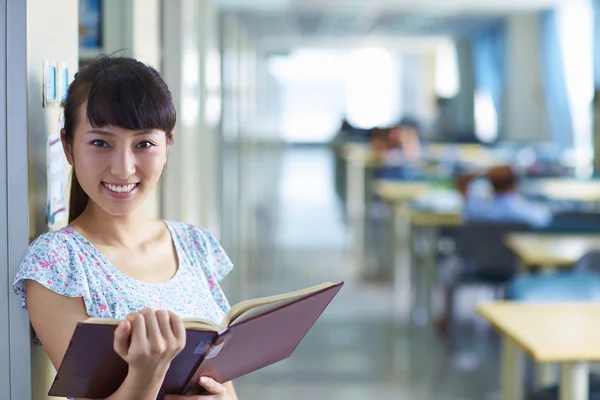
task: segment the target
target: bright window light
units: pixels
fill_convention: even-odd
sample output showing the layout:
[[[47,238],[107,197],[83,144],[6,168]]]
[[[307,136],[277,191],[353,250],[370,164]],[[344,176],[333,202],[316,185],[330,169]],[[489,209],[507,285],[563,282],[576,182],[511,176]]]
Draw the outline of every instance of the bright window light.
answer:
[[[560,40],[567,89],[573,122],[574,140],[574,146],[578,162],[578,169],[589,169],[593,160],[592,143],[592,104],[594,93],[593,29],[594,25],[592,4],[590,0],[568,0],[558,10],[558,17]]]
[[[274,56],[268,60],[268,71],[280,82],[281,114],[281,128],[284,140],[291,142],[323,142],[331,139],[339,127],[341,119],[345,116],[352,125],[363,128],[388,125],[397,120],[401,112],[400,96],[401,92],[400,75],[400,64],[397,55],[383,49],[372,48],[356,51],[340,50],[302,49],[294,51],[288,57]]]
[[[475,109],[475,119],[476,135],[481,141],[489,143],[495,140],[498,136],[498,118],[491,94],[486,91],[476,91],[474,101]]]
[[[435,77],[435,90],[438,97],[445,98],[453,98],[459,93],[460,83],[458,68],[458,62],[455,41],[449,40],[439,46],[436,54]]]
[[[364,49],[351,54],[349,58],[346,79],[346,114],[350,124],[362,128],[390,125],[398,118],[400,86],[398,82],[398,77],[400,73],[398,60],[394,58],[390,52],[383,49]]]

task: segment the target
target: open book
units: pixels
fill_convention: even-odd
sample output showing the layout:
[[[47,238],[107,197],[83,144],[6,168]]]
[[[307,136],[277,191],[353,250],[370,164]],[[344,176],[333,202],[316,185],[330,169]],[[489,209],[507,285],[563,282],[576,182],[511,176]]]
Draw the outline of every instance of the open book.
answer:
[[[197,383],[200,376],[208,376],[222,383],[229,381],[289,357],[344,284],[326,283],[313,287],[280,295],[241,302],[232,307],[221,324],[216,324],[206,320],[184,319],[186,330],[186,345],[182,352],[173,360],[163,383],[158,399],[162,399],[165,394],[191,395],[205,393]],[[113,333],[120,320],[91,318],[78,324],[73,335],[48,396],[84,398],[106,398],[118,389],[126,377],[128,366],[113,350]]]

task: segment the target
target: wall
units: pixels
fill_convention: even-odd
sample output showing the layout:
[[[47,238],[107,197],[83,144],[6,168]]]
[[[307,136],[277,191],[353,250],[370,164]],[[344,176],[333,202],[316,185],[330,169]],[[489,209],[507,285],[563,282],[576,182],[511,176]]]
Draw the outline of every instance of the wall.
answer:
[[[422,53],[403,54],[402,68],[403,72],[402,76],[401,93],[402,116],[406,115],[418,119],[423,129],[423,134],[429,138],[432,133],[430,128],[434,122],[435,116],[435,58],[434,54]]]
[[[0,374],[0,399],[31,400],[30,335],[30,325],[27,315],[21,308],[20,299],[12,293],[10,287],[29,242],[28,211],[27,97],[27,4],[21,0],[0,0],[0,51],[0,149],[0,199],[0,299]]]
[[[29,154],[30,200],[30,217],[31,235],[35,236],[47,230],[45,221],[46,199],[46,139],[49,134],[56,132],[61,108],[42,108],[42,82],[43,60],[59,60],[67,63],[71,80],[78,67],[78,0],[58,0],[50,2],[43,0],[27,0],[27,74]],[[33,399],[44,399],[54,376],[54,370],[41,346],[33,346],[31,359]]]
[[[505,109],[502,139],[514,141],[528,141],[532,140],[543,141],[552,140],[549,120],[544,98],[544,94],[540,77],[540,40],[539,17],[537,13],[528,13],[509,16],[507,25],[508,33],[507,41],[508,49],[507,82],[505,90]]]

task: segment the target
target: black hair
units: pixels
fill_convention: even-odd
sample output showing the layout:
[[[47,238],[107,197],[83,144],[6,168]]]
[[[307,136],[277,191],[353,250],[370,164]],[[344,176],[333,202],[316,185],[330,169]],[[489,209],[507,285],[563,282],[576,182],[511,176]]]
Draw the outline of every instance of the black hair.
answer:
[[[515,188],[518,183],[518,176],[510,166],[494,167],[488,173],[488,178],[493,189],[496,194],[501,194],[509,192]]]
[[[102,56],[88,64],[75,74],[73,82],[69,86],[67,96],[63,102],[65,139],[67,143],[72,144],[76,126],[79,122],[81,107],[87,100],[86,109],[87,120],[95,128],[113,126],[131,130],[159,129],[166,132],[167,140],[171,140],[176,121],[176,111],[167,85],[155,69],[135,59],[124,57]],[[69,223],[78,217],[86,208],[89,198],[77,180],[74,164],[71,185],[69,211]]]
[[[405,117],[404,117],[398,122],[396,126],[399,127],[403,127],[412,128],[418,133],[416,134],[420,133],[421,129],[420,124],[417,119],[407,116]]]

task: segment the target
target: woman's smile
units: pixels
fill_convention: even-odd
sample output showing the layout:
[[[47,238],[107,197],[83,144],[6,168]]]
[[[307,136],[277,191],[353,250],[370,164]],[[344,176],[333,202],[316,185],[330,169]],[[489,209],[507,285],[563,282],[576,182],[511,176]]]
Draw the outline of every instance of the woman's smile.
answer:
[[[124,199],[132,197],[135,193],[138,186],[139,186],[139,182],[126,185],[118,185],[102,182],[102,185],[106,193],[112,197],[118,199]]]

